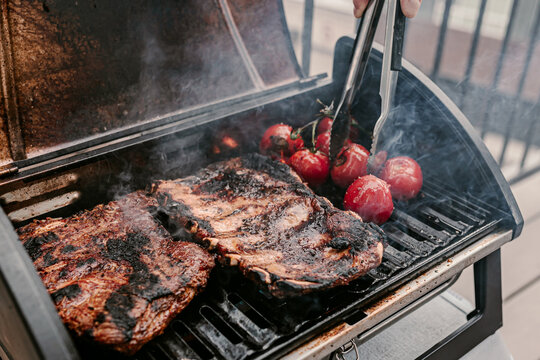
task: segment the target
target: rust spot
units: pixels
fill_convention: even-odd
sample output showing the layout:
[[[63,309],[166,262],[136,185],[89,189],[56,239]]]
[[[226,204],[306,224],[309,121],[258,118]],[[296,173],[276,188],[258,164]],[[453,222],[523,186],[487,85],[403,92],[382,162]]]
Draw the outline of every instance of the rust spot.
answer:
[[[310,343],[310,347],[313,346],[317,346],[320,344],[324,343],[328,340],[338,335],[343,331],[347,324],[343,323],[334,328],[322,334]]]

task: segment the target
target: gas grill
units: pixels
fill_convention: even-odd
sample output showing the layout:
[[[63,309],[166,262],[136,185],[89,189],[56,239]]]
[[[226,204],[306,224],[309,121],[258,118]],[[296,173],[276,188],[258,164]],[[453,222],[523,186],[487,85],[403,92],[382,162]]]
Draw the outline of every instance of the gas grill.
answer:
[[[152,180],[184,176],[212,162],[255,151],[264,128],[281,121],[298,127],[313,119],[318,110],[315,98],[329,103],[339,95],[354,41],[342,37],[335,46],[333,75],[304,76],[295,60],[280,1],[219,0],[209,6],[200,2],[148,1],[73,3],[2,1],[1,52],[2,107],[0,196],[3,210],[0,214],[0,359],[37,359],[118,358],[114,354],[71,338],[57,315],[54,305],[13,229],[36,218],[66,216],[149,185]],[[390,220],[382,227],[388,237],[382,265],[347,286],[290,299],[276,299],[260,291],[234,270],[217,267],[211,277],[208,287],[174,320],[164,333],[145,346],[133,359],[293,359],[324,358],[336,351],[346,351],[352,338],[361,343],[452,284],[464,268],[474,264],[476,309],[468,315],[468,323],[424,353],[423,357],[461,356],[501,326],[500,246],[520,235],[523,219],[502,173],[465,117],[442,91],[406,60],[398,83],[395,109],[385,128],[383,147],[391,157],[402,153],[418,160],[426,178],[420,196],[406,203],[398,203]],[[378,86],[381,48],[375,45],[353,115],[365,130],[359,141],[368,144]],[[329,185],[320,191],[339,207],[343,193]]]

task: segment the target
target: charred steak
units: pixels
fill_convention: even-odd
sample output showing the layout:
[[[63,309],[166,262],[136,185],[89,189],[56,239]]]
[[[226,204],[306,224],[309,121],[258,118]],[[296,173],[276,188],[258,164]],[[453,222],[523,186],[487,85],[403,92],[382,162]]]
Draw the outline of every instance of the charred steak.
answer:
[[[54,219],[38,220],[18,229],[18,233],[38,272],[55,303],[60,316],[69,329],[77,335],[94,340],[123,353],[132,354],[153,338],[161,333],[169,323],[193,298],[205,286],[214,262],[210,254],[195,244],[187,242],[175,242],[162,226],[155,221],[151,212],[157,208],[157,201],[137,191],[121,199],[65,219]]]
[[[364,223],[355,213],[338,210],[325,198],[315,195],[288,166],[256,154],[252,154],[211,165],[192,176],[172,181],[159,181],[153,184],[152,192],[173,223],[188,230],[201,244],[218,253],[220,261],[233,266],[237,265],[245,275],[261,285],[274,295],[280,297],[297,295],[347,284],[380,264],[383,252],[382,231],[375,225]]]

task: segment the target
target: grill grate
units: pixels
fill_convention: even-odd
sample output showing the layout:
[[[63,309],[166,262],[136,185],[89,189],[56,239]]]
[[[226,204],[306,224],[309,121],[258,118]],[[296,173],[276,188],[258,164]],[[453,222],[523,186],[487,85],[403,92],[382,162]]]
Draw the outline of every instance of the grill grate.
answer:
[[[254,285],[233,270],[225,268],[216,269],[205,292],[196,298],[189,306],[171,325],[164,334],[147,345],[133,358],[139,360],[180,359],[261,359],[284,354],[317,333],[352,314],[357,309],[422,272],[435,262],[448,257],[493,229],[500,220],[490,220],[497,210],[490,209],[474,199],[461,199],[445,192],[435,184],[430,183],[419,197],[406,204],[398,204],[390,220],[382,227],[388,237],[382,264],[348,286],[317,294],[286,300],[275,299],[256,289]]]

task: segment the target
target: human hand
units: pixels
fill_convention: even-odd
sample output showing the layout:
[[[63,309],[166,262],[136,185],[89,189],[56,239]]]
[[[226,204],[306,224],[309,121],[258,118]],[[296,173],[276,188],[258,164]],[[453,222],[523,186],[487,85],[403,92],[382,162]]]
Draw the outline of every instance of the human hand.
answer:
[[[420,7],[422,0],[400,0],[402,10],[405,16],[409,18],[413,18],[417,13]],[[359,19],[363,14],[370,0],[353,0],[354,8],[354,16]]]

